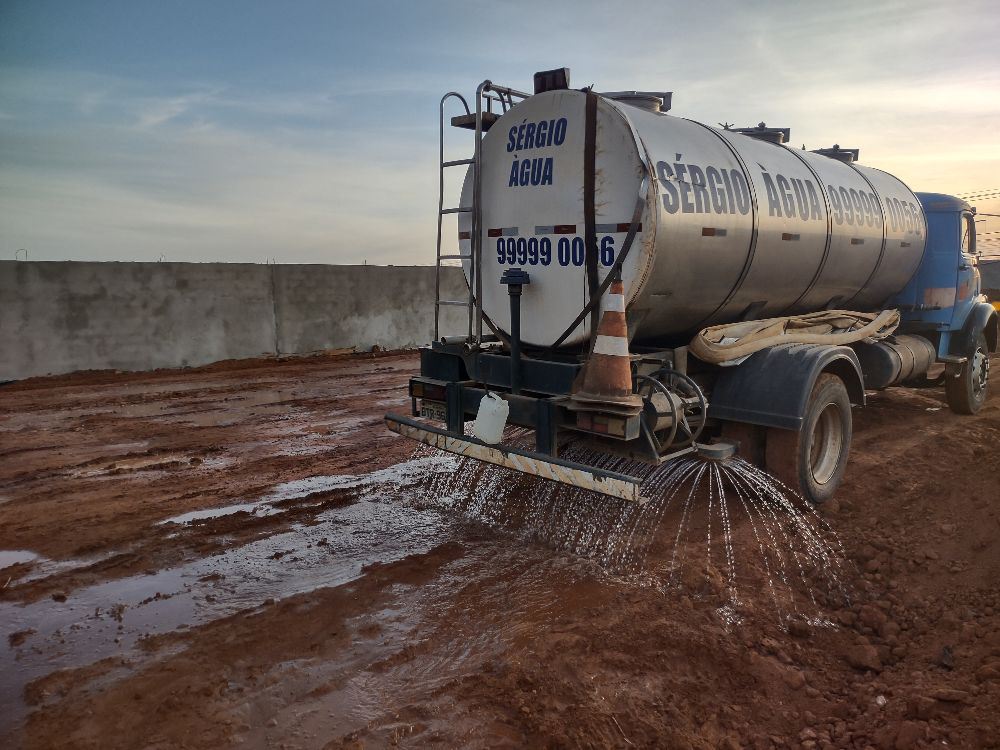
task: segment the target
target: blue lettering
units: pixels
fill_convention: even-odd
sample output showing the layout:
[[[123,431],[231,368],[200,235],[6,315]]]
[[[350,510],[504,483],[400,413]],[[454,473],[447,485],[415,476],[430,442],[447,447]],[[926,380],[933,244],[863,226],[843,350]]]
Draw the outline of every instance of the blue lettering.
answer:
[[[537,147],[544,147],[548,145],[546,140],[548,133],[548,121],[541,121],[537,124],[535,138]]]
[[[552,253],[551,240],[547,237],[543,237],[540,242],[539,252],[541,265],[547,266],[551,263]]]
[[[515,126],[510,129],[508,136],[508,143],[506,148],[507,152],[511,153],[515,150],[516,140],[516,133],[517,127]]]
[[[612,266],[614,262],[614,236],[604,236],[601,241],[600,248],[600,255],[601,263],[606,267]]]
[[[527,264],[528,257],[527,254],[527,243],[525,237],[519,237],[516,241],[516,256],[518,265],[523,266]]]
[[[874,222],[874,218],[872,209],[867,192],[859,192],[859,198],[865,218],[865,223],[870,227]]]
[[[561,237],[558,241],[557,247],[558,261],[561,266],[567,266],[570,262],[570,243],[569,239],[565,237]]]
[[[516,144],[516,150],[520,152],[523,148],[523,138],[525,127],[525,122],[524,120],[518,128]]]
[[[535,142],[534,138],[536,125],[533,123],[528,123],[525,130],[525,141],[524,145],[525,149],[530,149],[534,148]]]
[[[672,214],[677,212],[679,205],[679,198],[677,189],[672,179],[673,175],[673,171],[667,163],[660,161],[656,166],[660,183],[664,190],[662,197],[663,208],[668,212]]]
[[[512,163],[509,180],[508,186],[518,186],[518,173],[519,161],[515,158]]]
[[[800,220],[807,220],[809,217],[809,208],[806,201],[806,195],[802,180],[792,177],[791,182],[794,193],[795,201]]]
[[[549,157],[545,159],[540,185],[553,185],[553,169],[554,161],[552,157]]]
[[[749,213],[751,209],[751,201],[749,189],[745,177],[741,171],[734,169],[731,172],[733,188],[735,195],[735,199],[736,207],[741,214],[745,215]]]
[[[777,185],[781,195],[781,199],[785,217],[792,218],[795,213],[795,207],[788,179],[779,173],[776,177]]]
[[[776,216],[781,217],[782,215],[778,194],[771,176],[767,172],[763,172],[763,179],[768,200],[769,208],[769,216]]]
[[[694,198],[694,212],[699,213],[708,213],[708,200],[704,173],[700,167],[696,165],[688,165],[688,169]]]
[[[566,118],[560,118],[555,124],[554,142],[557,146],[562,144],[565,140],[568,123]]]
[[[729,170],[723,169],[722,171],[722,175],[726,190],[726,195],[728,203],[728,213],[735,213],[732,182],[731,181]]]
[[[810,180],[806,180],[805,185],[808,195],[809,202],[810,218],[818,220],[822,218],[822,213],[820,207],[818,195],[815,187]]]
[[[852,206],[849,192],[845,187],[841,186],[839,190],[840,197],[845,213],[844,217],[847,224],[852,225],[854,224],[854,212]]]
[[[725,200],[725,196],[719,186],[720,177],[719,172],[715,167],[710,166],[706,168],[705,172],[712,209],[716,213],[723,214],[727,213]]]
[[[542,175],[543,159],[536,158],[531,160],[531,169],[530,180],[531,184],[536,186],[540,184]]]
[[[527,159],[523,159],[521,162],[519,177],[519,186],[527,186],[529,183],[530,175],[531,161]]]
[[[865,220],[864,215],[863,207],[861,203],[859,191],[851,188],[850,193],[852,205],[855,209],[856,223],[859,227],[862,226]]]
[[[832,185],[828,185],[827,189],[833,211],[834,220],[839,225],[843,223],[844,218],[842,205],[836,188]]]
[[[572,241],[572,261],[574,266],[581,266],[584,264],[585,256],[585,247],[584,240],[579,237],[574,237]]]
[[[881,226],[884,221],[880,204],[878,198],[875,193],[869,193],[869,200],[872,207],[874,218],[874,226]]]
[[[691,186],[685,179],[687,172],[687,167],[679,163],[674,163],[673,167],[676,178],[680,188],[681,202],[681,209],[683,213],[692,213],[694,209],[693,205],[690,200]]]

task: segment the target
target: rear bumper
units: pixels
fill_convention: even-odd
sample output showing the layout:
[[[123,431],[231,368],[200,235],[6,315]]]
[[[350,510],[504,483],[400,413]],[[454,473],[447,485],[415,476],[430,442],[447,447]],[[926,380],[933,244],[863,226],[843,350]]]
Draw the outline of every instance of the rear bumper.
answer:
[[[388,429],[403,436],[448,452],[512,469],[519,472],[596,492],[628,501],[637,502],[641,500],[639,479],[627,475],[595,468],[543,454],[506,446],[491,446],[471,436],[457,437],[445,430],[397,414],[386,414],[385,419]]]

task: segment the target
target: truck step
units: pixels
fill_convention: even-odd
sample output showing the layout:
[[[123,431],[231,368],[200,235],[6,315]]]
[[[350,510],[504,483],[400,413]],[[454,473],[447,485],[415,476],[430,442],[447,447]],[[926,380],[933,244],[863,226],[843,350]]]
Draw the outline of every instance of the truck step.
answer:
[[[472,114],[455,116],[451,118],[451,122],[452,126],[471,130],[475,130],[476,126],[476,114]],[[486,133],[499,118],[498,114],[490,112],[481,112],[482,122],[482,131]]]

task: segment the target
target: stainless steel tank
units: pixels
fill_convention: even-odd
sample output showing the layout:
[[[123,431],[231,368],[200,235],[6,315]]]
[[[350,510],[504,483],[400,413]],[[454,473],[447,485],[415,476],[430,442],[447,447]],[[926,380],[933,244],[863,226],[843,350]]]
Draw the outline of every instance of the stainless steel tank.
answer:
[[[910,281],[925,251],[926,223],[919,201],[904,183],[885,172],[768,142],[601,96],[597,105],[595,201],[600,274],[606,274],[621,247],[643,186],[645,190],[640,231],[622,269],[632,339],[646,343],[682,341],[704,326],[750,317],[761,318],[831,307],[873,311]],[[499,278],[508,266],[524,267],[532,278],[521,299],[521,338],[530,345],[550,346],[588,302],[584,259],[584,142],[586,94],[564,89],[531,96],[502,116],[484,136],[482,152],[483,309],[505,331],[509,324],[509,301]],[[459,241],[462,254],[471,253],[471,216],[460,215]],[[590,333],[585,322],[564,344],[570,346],[584,342]],[[462,206],[472,204],[472,169],[463,188]]]

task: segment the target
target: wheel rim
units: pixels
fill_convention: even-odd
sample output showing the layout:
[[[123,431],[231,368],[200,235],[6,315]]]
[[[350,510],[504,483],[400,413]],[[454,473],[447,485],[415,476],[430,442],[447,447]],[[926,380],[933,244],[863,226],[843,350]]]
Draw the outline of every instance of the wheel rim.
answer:
[[[814,426],[810,447],[810,468],[814,481],[820,485],[824,485],[832,479],[837,470],[844,442],[844,429],[837,404],[831,402],[824,407]]]
[[[972,384],[973,394],[979,399],[985,391],[989,374],[989,359],[982,348],[977,348],[972,360]]]

